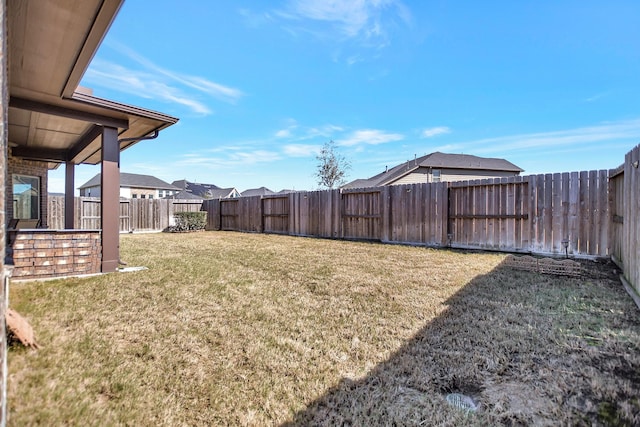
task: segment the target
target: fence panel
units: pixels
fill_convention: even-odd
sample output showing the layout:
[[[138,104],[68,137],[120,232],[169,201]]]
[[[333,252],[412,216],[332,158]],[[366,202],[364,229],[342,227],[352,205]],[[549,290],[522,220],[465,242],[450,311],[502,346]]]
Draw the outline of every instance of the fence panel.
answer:
[[[529,196],[528,191],[530,183],[519,177],[507,178],[486,179],[467,182],[451,183],[449,191],[448,216],[450,241],[452,246],[463,247],[519,251],[527,249],[529,245],[531,228],[528,222]]]
[[[265,233],[288,234],[289,232],[289,215],[290,203],[288,194],[283,196],[271,197],[266,197],[262,199],[263,227]]]
[[[340,190],[325,190],[323,191],[315,191],[309,192],[305,191],[292,193],[289,194],[289,226],[290,234],[301,236],[309,236],[329,238],[337,238],[341,236],[340,227]]]
[[[101,229],[101,204],[100,199],[94,198],[83,198],[80,202],[80,219],[81,229]]]
[[[119,213],[120,211],[119,224],[119,231],[123,232],[124,231],[131,231],[131,204],[129,200],[120,200],[120,206]]]
[[[49,196],[48,198],[47,215],[48,213],[47,226],[52,229],[65,229],[64,225],[65,209],[64,205],[65,200],[64,196]]]
[[[389,231],[383,231],[383,240],[402,243],[436,245],[445,245],[447,241],[446,233],[447,227],[446,223],[448,198],[447,183],[423,183],[392,186],[382,188],[383,218],[382,227]]]
[[[252,196],[250,197],[241,197],[237,199],[238,226],[240,231],[255,232],[263,232],[262,221],[263,216],[262,211],[262,200],[261,196]]]
[[[624,229],[623,225],[624,219],[625,200],[624,195],[624,170],[620,171],[614,171],[610,171],[609,188],[611,204],[610,205],[610,228],[611,254],[618,263],[623,259],[623,237]]]
[[[228,200],[220,200],[220,229],[223,230],[236,231],[240,231],[239,224],[239,199],[230,199]]]
[[[119,226],[121,232],[140,230],[163,230],[171,224],[174,212],[195,211],[201,210],[202,205],[201,201],[190,200],[147,199],[120,199]],[[77,229],[98,229],[102,226],[100,220],[101,202],[100,198],[74,197],[74,224]],[[64,219],[65,209],[63,196],[49,196],[48,201],[48,228],[53,229],[64,229]]]
[[[623,220],[622,261],[625,276],[638,293],[640,290],[640,242],[639,242],[640,230],[640,145],[629,152],[625,157],[624,167]]]
[[[382,233],[381,232],[382,214],[381,201],[381,189],[374,189],[372,190],[364,190],[346,191],[342,193],[341,213],[342,221],[342,237],[348,239],[381,240]]]
[[[206,230],[221,230],[221,200],[217,199],[213,199],[211,200],[204,200],[201,209],[207,212],[207,219]]]

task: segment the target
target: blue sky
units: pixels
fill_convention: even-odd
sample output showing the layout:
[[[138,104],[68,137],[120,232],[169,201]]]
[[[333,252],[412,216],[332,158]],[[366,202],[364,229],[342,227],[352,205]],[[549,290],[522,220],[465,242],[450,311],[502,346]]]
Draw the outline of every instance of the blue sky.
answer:
[[[126,0],[81,83],[93,89],[95,95],[180,117],[179,123],[162,132],[157,140],[140,142],[121,154],[121,172],[151,174],[168,182],[183,179],[226,187],[310,190],[318,187],[314,176],[317,150],[326,142],[334,139],[340,153],[352,163],[347,180],[369,177],[406,160],[436,151],[505,158],[524,169],[526,174],[614,168],[623,162],[624,154],[640,142],[640,1],[425,1],[367,0],[189,1],[185,2]],[[95,167],[78,167],[76,174],[76,188],[100,170]],[[50,191],[62,191],[64,168],[50,174]]]

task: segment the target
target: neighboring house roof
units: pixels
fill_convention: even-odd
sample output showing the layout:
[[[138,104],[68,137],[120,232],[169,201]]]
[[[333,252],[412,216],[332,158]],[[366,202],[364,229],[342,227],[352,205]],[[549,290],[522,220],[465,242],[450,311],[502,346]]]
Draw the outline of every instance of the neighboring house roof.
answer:
[[[420,168],[475,170],[504,171],[518,173],[523,172],[523,169],[504,159],[496,158],[487,158],[463,154],[454,154],[435,152],[401,164],[367,179],[357,179],[343,186],[342,188],[356,188],[387,185]]]
[[[171,184],[187,192],[204,199],[216,199],[233,197],[240,193],[233,187],[229,188],[221,188],[213,184],[209,184],[190,182],[186,180],[177,180]]]
[[[143,188],[169,190],[181,190],[177,187],[150,175],[146,175],[127,173],[120,173],[120,187]],[[93,187],[99,187],[101,184],[101,174],[97,174],[83,185],[78,188],[81,189]]]
[[[184,190],[180,190],[180,191],[170,196],[163,197],[165,198],[163,199],[168,199],[187,200],[203,200],[203,198],[195,195],[189,192]]]
[[[187,191],[193,194],[198,196],[205,197],[208,192],[219,189],[221,188],[213,184],[209,184],[190,182],[186,180],[179,180],[177,181],[173,181],[171,184],[179,188]]]
[[[269,195],[276,194],[276,193],[269,189],[263,186],[258,188],[252,189],[248,189],[242,192],[241,196],[245,197],[246,196]]]
[[[240,193],[234,188],[223,188],[225,189],[219,188],[221,189],[212,190],[209,192],[210,198],[217,199],[235,197]]]

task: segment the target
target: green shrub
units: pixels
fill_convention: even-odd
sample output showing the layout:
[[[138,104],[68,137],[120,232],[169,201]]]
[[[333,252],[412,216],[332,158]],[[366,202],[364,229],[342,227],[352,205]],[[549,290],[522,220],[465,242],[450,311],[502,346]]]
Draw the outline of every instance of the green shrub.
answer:
[[[170,232],[184,232],[191,231],[204,230],[206,225],[206,216],[207,212],[202,211],[198,212],[179,212],[174,214],[175,221],[175,225],[169,227],[168,230]]]

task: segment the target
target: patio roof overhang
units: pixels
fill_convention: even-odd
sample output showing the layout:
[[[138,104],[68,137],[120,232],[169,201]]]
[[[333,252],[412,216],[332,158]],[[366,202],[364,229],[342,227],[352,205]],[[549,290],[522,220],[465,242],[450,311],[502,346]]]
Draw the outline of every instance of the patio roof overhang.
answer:
[[[156,112],[96,97],[77,87],[80,80],[124,0],[50,0],[22,0],[8,2],[9,93],[8,130],[8,141],[14,156],[47,162],[50,168],[56,168],[60,163],[85,164],[99,164],[102,158],[101,131],[104,126],[117,129],[120,150],[124,150],[145,136],[161,130],[177,122],[177,118]]]
[[[102,199],[101,208],[102,230],[102,272],[115,271],[119,262],[119,171],[120,151],[177,122],[177,118],[156,112],[96,97],[77,86],[121,6],[124,0],[21,0],[6,2],[7,20],[8,104],[8,144],[12,156],[45,162],[50,169],[66,164],[65,205],[65,228],[73,228],[74,164],[102,164]]]

